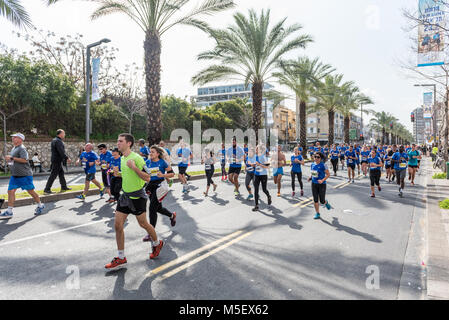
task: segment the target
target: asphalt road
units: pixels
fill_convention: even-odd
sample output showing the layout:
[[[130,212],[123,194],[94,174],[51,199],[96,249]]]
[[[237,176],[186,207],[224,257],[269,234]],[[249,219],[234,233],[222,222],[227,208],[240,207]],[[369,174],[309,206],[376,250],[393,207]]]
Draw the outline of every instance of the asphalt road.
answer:
[[[207,300],[224,299],[238,300],[256,299],[375,299],[422,298],[424,290],[421,264],[424,244],[421,221],[425,209],[421,201],[423,190],[420,175],[414,188],[407,185],[404,198],[398,198],[396,185],[386,183],[385,178],[380,179],[383,189],[375,199],[369,198],[369,178],[361,177],[353,184],[346,185],[346,174],[339,172],[340,177],[331,177],[328,186],[328,199],[334,209],[330,211],[322,208],[322,220],[314,220],[314,207],[305,201],[311,197],[310,183],[305,182],[305,196],[292,198],[289,174],[283,177],[282,197],[277,197],[272,178],[268,184],[274,203],[268,207],[264,193],[259,213],[251,211],[254,202],[245,200],[247,195],[241,174],[242,198],[235,198],[231,184],[215,179],[219,185],[216,195],[204,198],[205,180],[193,181],[189,195],[182,195],[180,184],[175,184],[163,205],[178,213],[177,224],[173,229],[167,217],[160,215],[156,229],[159,235],[166,243],[158,259],[149,261],[149,244],[141,241],[145,234],[132,215],[128,220],[125,231],[127,268],[106,273],[104,266],[117,254],[113,218],[113,207],[97,196],[88,197],[85,203],[75,199],[48,204],[44,215],[37,217],[33,216],[34,206],[15,208],[13,219],[0,221],[0,299],[203,299]],[[304,175],[308,176],[309,170],[306,166]]]

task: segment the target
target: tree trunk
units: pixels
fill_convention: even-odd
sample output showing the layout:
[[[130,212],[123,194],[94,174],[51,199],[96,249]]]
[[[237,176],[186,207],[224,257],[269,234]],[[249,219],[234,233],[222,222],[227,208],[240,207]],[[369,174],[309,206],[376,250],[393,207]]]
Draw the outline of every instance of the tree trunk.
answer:
[[[258,131],[261,127],[262,111],[263,89],[263,83],[261,82],[254,82],[252,85],[252,97],[253,113],[252,126],[255,131],[256,137],[256,142],[258,145],[259,141]],[[269,143],[269,141],[267,141],[267,146]],[[267,117],[267,114],[265,114],[265,117]],[[267,130],[269,129],[268,128],[264,128]],[[267,138],[268,136],[268,131],[267,132]]]
[[[385,143],[385,141],[386,139],[385,140],[386,132],[384,126],[382,129],[382,145],[386,144]]]
[[[335,113],[332,109],[331,111],[328,111],[328,120],[329,124],[328,126],[329,130],[328,135],[328,143],[329,147],[334,144],[334,129]]]
[[[349,116],[345,116],[344,119],[344,139],[346,144],[349,144],[350,142],[350,134],[349,136],[350,130],[350,118]]]
[[[161,43],[159,35],[153,32],[147,32],[144,44],[144,50],[145,72],[147,104],[147,132],[149,145],[157,144],[161,141],[162,135],[161,107],[160,96],[161,87],[160,82],[161,65],[160,61],[161,51]]]
[[[301,100],[300,103],[300,113],[299,117],[300,121],[300,140],[301,146],[303,150],[302,152],[302,156],[305,157],[307,156],[307,137],[306,112],[306,102]]]

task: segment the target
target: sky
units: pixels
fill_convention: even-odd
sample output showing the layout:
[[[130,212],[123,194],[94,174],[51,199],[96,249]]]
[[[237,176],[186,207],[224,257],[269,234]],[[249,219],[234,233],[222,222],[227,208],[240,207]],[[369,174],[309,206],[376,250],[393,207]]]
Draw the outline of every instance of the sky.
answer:
[[[415,59],[416,54],[410,49],[412,45],[409,36],[404,29],[408,24],[402,13],[402,9],[417,7],[418,0],[322,0],[318,1],[300,0],[235,0],[236,7],[205,19],[214,27],[225,27],[233,23],[232,15],[236,12],[246,12],[251,8],[258,10],[270,8],[273,23],[287,17],[286,24],[300,23],[303,27],[302,33],[311,35],[315,41],[306,47],[291,53],[286,58],[295,58],[301,55],[320,58],[322,62],[332,65],[338,73],[344,74],[344,81],[354,81],[359,88],[373,99],[375,104],[368,107],[377,111],[386,111],[395,115],[411,132],[410,112],[422,104],[422,94],[425,90],[413,86],[418,80],[408,78],[398,61]],[[92,21],[90,16],[98,6],[95,2],[76,0],[62,0],[58,4],[48,7],[40,0],[21,0],[30,14],[34,24],[38,29],[49,30],[63,36],[70,34],[81,33],[86,44],[92,43],[106,37],[113,41],[109,44],[119,49],[116,62],[118,67],[133,63],[143,66],[143,47],[144,33],[136,24],[123,15],[115,14]],[[176,26],[162,36],[162,76],[162,94],[172,94],[182,98],[196,95],[197,89],[190,82],[192,76],[205,67],[206,63],[197,61],[197,54],[213,48],[213,41],[201,31],[188,26]],[[20,51],[27,50],[27,43],[11,33],[19,30],[0,16],[0,42],[11,48],[16,48]],[[288,100],[284,103],[291,109],[295,108],[295,100]],[[293,93],[271,81],[280,90],[288,94]],[[202,0],[191,0],[193,6]]]

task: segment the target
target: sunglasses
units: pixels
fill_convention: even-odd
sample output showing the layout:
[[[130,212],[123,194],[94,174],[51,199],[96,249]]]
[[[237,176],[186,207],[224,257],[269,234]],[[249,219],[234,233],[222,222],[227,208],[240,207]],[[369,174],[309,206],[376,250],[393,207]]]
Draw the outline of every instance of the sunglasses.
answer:
[[[313,158],[317,159],[321,159],[321,157],[320,156],[316,156]]]

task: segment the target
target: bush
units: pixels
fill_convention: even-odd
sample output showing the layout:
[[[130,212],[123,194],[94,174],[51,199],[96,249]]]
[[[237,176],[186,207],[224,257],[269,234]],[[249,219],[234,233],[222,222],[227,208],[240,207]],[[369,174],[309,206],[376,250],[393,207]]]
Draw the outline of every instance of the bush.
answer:
[[[440,208],[445,209],[449,209],[449,199],[446,199],[444,200],[440,202],[439,201]]]
[[[435,179],[446,179],[446,174],[444,173],[437,173],[435,174],[434,174],[432,178]]]

